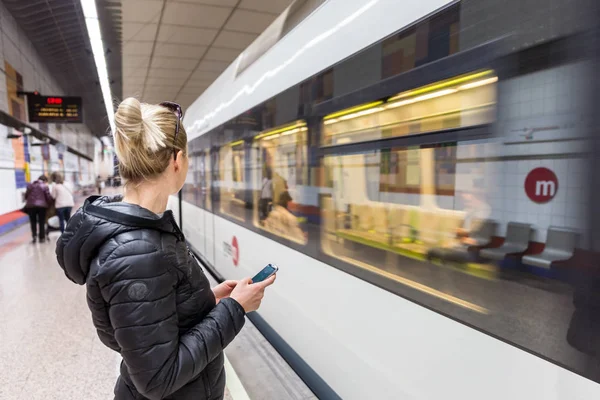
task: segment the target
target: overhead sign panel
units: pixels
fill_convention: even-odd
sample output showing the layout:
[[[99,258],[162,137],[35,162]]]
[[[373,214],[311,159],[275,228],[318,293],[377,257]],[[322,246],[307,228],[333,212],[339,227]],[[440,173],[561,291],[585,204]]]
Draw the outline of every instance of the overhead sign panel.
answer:
[[[29,122],[48,123],[83,123],[82,112],[82,102],[81,97],[44,96],[35,95],[27,95],[28,102]]]

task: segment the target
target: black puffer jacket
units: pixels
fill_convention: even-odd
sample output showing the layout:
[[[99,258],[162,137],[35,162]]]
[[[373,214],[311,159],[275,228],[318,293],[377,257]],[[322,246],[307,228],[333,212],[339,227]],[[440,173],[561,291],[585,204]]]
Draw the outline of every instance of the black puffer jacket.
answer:
[[[115,387],[116,399],[223,399],[225,385],[223,349],[232,341],[244,324],[244,310],[234,299],[224,299],[217,305],[208,281],[198,264],[189,251],[170,210],[159,216],[143,208],[113,199],[92,197],[84,205],[70,220],[67,229],[58,241],[56,251],[59,263],[71,280],[79,284],[86,284],[87,298],[93,321],[102,342],[122,355],[121,375]]]

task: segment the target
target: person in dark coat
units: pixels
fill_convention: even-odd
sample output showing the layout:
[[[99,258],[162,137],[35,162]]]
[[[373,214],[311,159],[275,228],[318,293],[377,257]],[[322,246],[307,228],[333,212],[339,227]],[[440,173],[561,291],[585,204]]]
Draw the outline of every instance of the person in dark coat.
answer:
[[[116,130],[114,138],[121,176],[127,180],[124,197],[91,196],[69,221],[66,230],[57,243],[57,258],[67,277],[77,284],[86,285],[88,305],[99,337],[104,344],[120,354],[123,359],[115,389],[115,400],[165,399],[180,400],[223,399],[225,388],[224,349],[243,328],[246,313],[258,309],[266,287],[274,282],[274,278],[255,284],[248,278],[238,281],[227,281],[212,289],[199,264],[189,250],[171,211],[166,209],[169,196],[178,192],[183,186],[188,169],[187,136],[180,122],[181,108],[172,102],[159,105],[142,104],[130,97],[120,104],[115,115]]]
[[[25,201],[25,210],[29,217],[33,239],[31,240],[34,244],[39,237],[39,242],[44,242],[46,235],[45,222],[46,224],[46,214],[52,200],[48,185],[47,186],[48,179],[45,175],[41,175],[36,181],[28,184],[24,195]]]

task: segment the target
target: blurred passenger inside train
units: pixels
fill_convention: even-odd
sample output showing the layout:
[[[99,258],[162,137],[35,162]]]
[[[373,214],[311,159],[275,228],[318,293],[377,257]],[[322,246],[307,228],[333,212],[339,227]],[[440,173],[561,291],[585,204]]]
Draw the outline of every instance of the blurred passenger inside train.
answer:
[[[300,227],[297,217],[289,211],[288,207],[290,202],[293,200],[287,189],[279,197],[277,204],[272,209],[264,223],[265,228],[281,236],[286,237],[298,242],[303,243],[306,241],[306,234]]]
[[[70,219],[72,208],[74,205],[73,189],[69,187],[65,183],[63,175],[58,172],[54,172],[52,175],[53,186],[51,192],[52,197],[54,200],[54,205],[56,210],[56,214],[59,220],[59,225],[61,233],[63,233],[66,222]]]
[[[460,240],[461,244],[468,245],[474,245],[475,243],[472,238],[477,235],[478,229],[482,227],[482,222],[491,217],[491,208],[485,199],[485,192],[477,189],[473,189],[469,191],[465,191],[460,194],[463,204],[465,215],[463,226],[457,230],[457,236]]]
[[[102,195],[102,189],[104,189],[105,185],[105,183],[99,174],[96,179],[96,184],[99,196],[100,195]]]
[[[443,247],[436,247],[430,248],[427,252],[427,260],[438,259],[442,261],[451,261],[461,263],[474,262],[478,260],[477,253],[469,250],[472,246],[478,245],[476,238],[485,236],[481,230],[485,229],[484,221],[491,217],[491,208],[485,199],[485,191],[476,188],[466,191],[460,192],[459,198],[462,203],[462,208],[465,214],[462,226],[456,229],[456,238]],[[452,232],[447,233],[452,234]]]
[[[48,208],[52,205],[53,199],[50,193],[48,185],[48,179],[45,175],[41,175],[36,181],[28,184],[24,195],[25,205],[24,211],[28,214],[30,222],[32,235],[32,242],[34,243],[39,239],[40,243],[45,242],[46,236],[46,228],[45,228],[47,212]]]
[[[71,218],[64,233],[58,241],[56,251],[59,263],[69,278],[77,284],[86,285],[88,305],[92,313],[92,319],[102,343],[120,354],[123,360],[115,389],[115,400],[153,399],[194,400],[223,398],[225,387],[224,359],[223,350],[242,329],[245,313],[258,310],[266,288],[274,282],[275,276],[254,285],[249,277],[239,281],[227,281],[211,289],[208,281],[199,264],[187,248],[185,238],[167,205],[169,197],[179,192],[185,181],[189,165],[186,133],[181,123],[182,109],[177,103],[165,102],[158,105],[144,104],[133,98],[128,98],[120,104],[115,115],[116,128],[114,138],[120,173],[125,181],[124,196],[92,198]]]
[[[259,202],[259,211],[261,220],[265,220],[269,213],[269,209],[273,200],[273,182],[272,169],[269,167],[267,167],[262,183]]]

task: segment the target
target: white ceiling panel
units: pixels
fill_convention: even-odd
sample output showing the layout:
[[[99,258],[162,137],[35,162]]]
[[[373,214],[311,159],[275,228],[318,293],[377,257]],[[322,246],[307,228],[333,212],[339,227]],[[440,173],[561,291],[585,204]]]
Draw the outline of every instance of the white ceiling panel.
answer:
[[[150,23],[128,22],[124,22],[123,25],[123,42],[126,43],[131,40],[146,41],[153,41],[155,38],[158,25],[157,23]]]
[[[185,88],[181,91],[181,95],[188,95],[198,97],[211,85],[209,84],[199,87],[191,88],[187,87]]]
[[[196,68],[196,72],[200,72],[204,71],[209,72],[220,72],[224,70],[230,63],[228,62],[212,60],[203,60],[199,65],[197,69]]]
[[[276,16],[271,14],[266,14],[258,12],[237,9],[233,14],[225,26],[227,30],[246,32],[260,34],[272,23]]]
[[[123,45],[123,50],[126,54],[136,56],[136,55],[145,56],[149,57],[152,52],[153,47],[155,42],[151,41],[140,42],[136,41],[129,41]]]
[[[179,44],[198,45],[202,45],[207,46],[211,44],[215,37],[218,31],[217,29],[207,29],[173,25],[162,24],[157,38],[158,42],[166,42]]]
[[[191,4],[189,3],[167,3],[162,20],[163,23],[179,25],[185,25],[200,28],[220,28],[226,20],[231,12],[231,8]]]
[[[160,101],[164,101],[168,100],[173,99],[176,94],[178,90],[178,87],[170,86],[172,87],[158,87],[154,89],[146,88],[144,95],[145,98],[155,98]]]
[[[146,77],[145,71],[142,73],[136,74],[128,77],[126,85],[143,85],[145,81]]]
[[[183,94],[184,93],[199,93],[212,84],[212,80],[205,80],[203,81],[188,81],[182,89]]]
[[[132,66],[137,66],[149,63],[150,61],[150,56],[140,56],[132,55],[127,53],[123,55],[123,67]]]
[[[123,23],[130,22],[140,22],[144,23],[151,22],[158,22],[160,18],[160,14],[162,9],[163,4],[163,0],[122,0],[122,13]]]
[[[186,58],[191,59],[195,59],[199,60],[202,55],[204,54],[208,47],[202,46],[196,46],[176,44],[164,43],[157,43],[154,54],[157,56],[166,57]]]
[[[280,14],[291,4],[291,0],[242,0],[239,6],[240,9],[253,10],[276,15],[276,16]]]
[[[123,90],[123,98],[131,97],[135,97],[139,99],[141,99],[142,94],[143,92],[143,88],[141,87],[124,87]]]
[[[206,60],[222,61],[231,63],[240,53],[240,51],[236,50],[223,48],[211,47],[206,54],[204,58]]]
[[[219,34],[213,46],[225,48],[236,49],[242,51],[244,50],[256,39],[257,35],[252,33],[233,32],[224,30]]]
[[[238,0],[168,0],[172,3],[191,3],[199,5],[207,5],[220,6],[225,7],[232,8],[237,4]]]
[[[181,70],[192,71],[198,63],[198,59],[188,59],[182,58],[162,57],[155,55],[152,62],[151,67],[154,68],[162,68],[176,70]]]
[[[147,76],[154,77],[164,77],[166,78],[176,76],[180,77],[187,78],[192,69],[186,71],[182,69],[162,68],[151,68]]]
[[[192,75],[191,74],[190,81],[213,81],[219,77],[223,70],[205,71],[200,71],[196,70]]]
[[[166,100],[176,100],[184,107],[189,106],[274,19],[290,4],[290,0],[122,0],[123,26],[123,96],[136,96],[145,102],[154,103]]]
[[[146,90],[152,90],[154,85],[159,86],[177,86],[181,87],[185,81],[187,77],[179,75],[181,76],[167,77],[152,77],[148,76],[146,83]]]
[[[134,68],[129,68],[123,69],[123,77],[126,78],[126,82],[128,82],[130,78],[134,80],[134,82],[142,77],[145,77],[147,73],[148,68],[148,64]]]
[[[196,94],[198,95],[192,94],[186,94],[180,93],[175,99],[175,101],[182,105],[184,108],[184,113],[186,108],[190,105],[199,97],[201,93]]]

